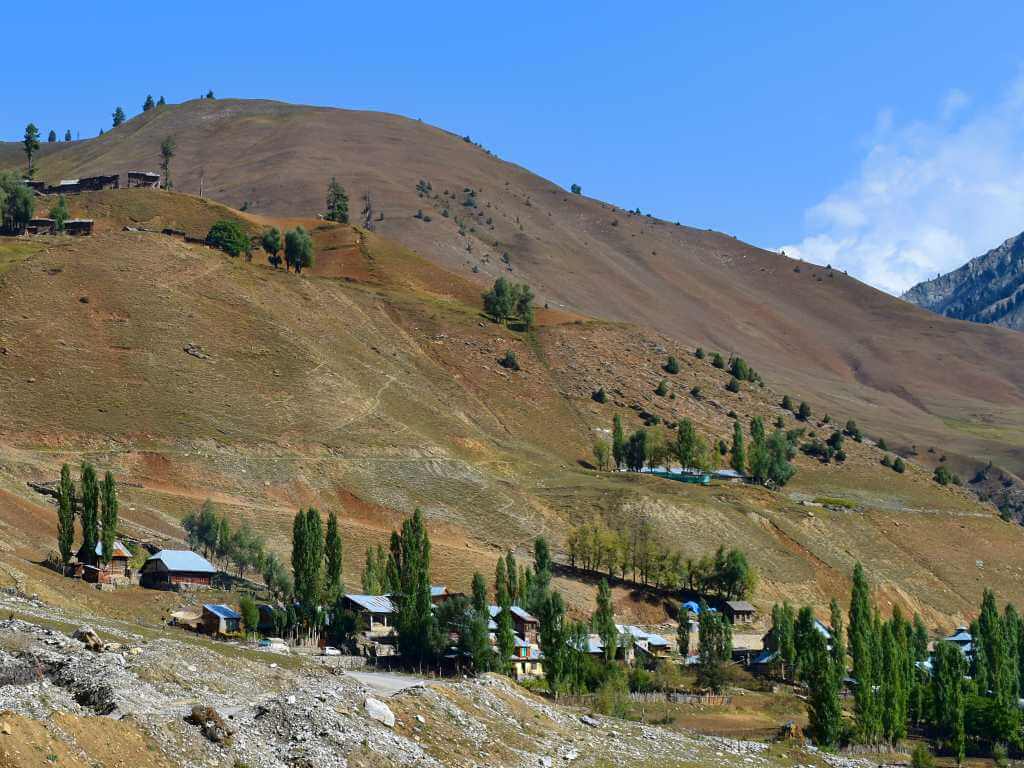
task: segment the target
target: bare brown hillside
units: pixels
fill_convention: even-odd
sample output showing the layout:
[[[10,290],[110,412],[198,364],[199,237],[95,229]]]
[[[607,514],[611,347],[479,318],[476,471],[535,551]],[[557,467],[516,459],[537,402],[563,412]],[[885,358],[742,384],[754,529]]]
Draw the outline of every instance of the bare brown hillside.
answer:
[[[734,417],[794,420],[777,406],[782,392],[773,384],[727,392],[728,375],[669,334],[542,309],[536,331],[526,335],[483,319],[475,286],[391,241],[357,227],[306,220],[317,245],[317,266],[299,277],[166,235],[122,229],[171,226],[199,235],[217,218],[236,216],[255,229],[284,221],[235,213],[209,201],[168,192],[125,190],[75,196],[71,213],[98,217],[93,238],[4,238],[0,245],[0,408],[0,583],[13,582],[56,603],[87,601],[100,614],[150,615],[152,608],[132,608],[122,592],[68,591],[60,578],[36,564],[54,546],[54,510],[25,483],[57,476],[61,462],[88,459],[122,479],[122,515],[126,533],[180,542],[180,519],[209,497],[234,520],[250,520],[284,556],[292,517],[300,505],[340,511],[346,543],[346,579],[356,585],[366,546],[383,542],[401,517],[422,506],[431,525],[436,579],[465,588],[474,569],[491,574],[497,555],[544,532],[559,549],[570,526],[600,517],[613,526],[638,514],[651,517],[666,543],[695,558],[723,544],[743,547],[763,577],[755,600],[765,606],[779,596],[824,605],[833,594],[845,594],[852,564],[861,559],[879,584],[883,605],[899,603],[944,626],[976,604],[982,585],[993,585],[1005,598],[1024,601],[1015,555],[1024,535],[962,489],[935,485],[928,468],[912,462],[903,476],[881,466],[877,447],[848,441],[848,461],[827,466],[800,455],[798,476],[781,494],[746,486],[694,487],[660,479],[585,469],[593,439],[606,433],[615,412],[634,430],[644,411],[670,421],[690,416],[708,438],[729,438]],[[622,616],[664,617],[660,604],[637,601],[619,592]],[[576,610],[592,605],[593,585],[561,582]],[[522,370],[509,372],[497,362],[508,349],[517,352]],[[831,430],[819,412],[804,428],[825,437]],[[670,376],[661,369],[669,353],[680,358],[681,371]],[[602,385],[611,396],[603,405],[590,397]],[[666,396],[653,392],[662,378],[669,380]]]
[[[246,201],[254,213],[310,217],[322,208],[326,180],[335,174],[351,192],[353,218],[480,285],[500,274],[530,282],[545,302],[593,316],[650,326],[686,343],[741,353],[781,389],[809,399],[817,410],[857,417],[868,430],[906,448],[912,444],[978,460],[993,459],[1018,472],[1024,469],[1024,451],[1017,436],[1024,424],[1023,336],[1011,332],[936,317],[827,268],[797,262],[750,246],[724,234],[691,228],[624,211],[599,201],[572,194],[454,134],[396,115],[290,105],[268,101],[198,100],[145,113],[96,139],[44,146],[38,172],[46,180],[139,168],[157,168],[162,137],[173,134],[179,149],[171,169],[176,189],[196,194],[202,177],[206,195],[238,208]],[[0,166],[16,166],[23,161],[17,144],[0,145]]]

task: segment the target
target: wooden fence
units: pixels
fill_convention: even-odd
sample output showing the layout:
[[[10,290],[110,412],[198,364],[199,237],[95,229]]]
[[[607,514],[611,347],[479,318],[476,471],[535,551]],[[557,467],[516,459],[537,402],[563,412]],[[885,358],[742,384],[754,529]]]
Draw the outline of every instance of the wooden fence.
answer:
[[[671,703],[689,705],[720,706],[731,706],[733,697],[725,695],[677,693],[667,692],[634,692],[629,694],[630,702],[640,704]],[[568,706],[591,707],[597,702],[597,694],[560,696],[558,701]]]

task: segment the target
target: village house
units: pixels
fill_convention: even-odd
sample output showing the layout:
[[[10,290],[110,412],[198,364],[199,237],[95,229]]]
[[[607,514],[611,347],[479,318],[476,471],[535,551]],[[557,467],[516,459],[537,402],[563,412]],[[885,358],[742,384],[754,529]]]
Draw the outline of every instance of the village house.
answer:
[[[119,541],[115,541],[112,547],[112,552],[109,563],[103,564],[103,542],[97,542],[93,557],[88,557],[83,546],[77,553],[77,563],[74,567],[74,575],[88,582],[107,584],[120,582],[125,583],[130,581],[131,577],[130,562],[133,554]]]
[[[94,220],[90,219],[68,219],[64,225],[64,233],[70,236],[87,236],[93,233]]]
[[[160,180],[160,174],[144,171],[129,171],[127,174],[127,188],[159,188]]]
[[[141,570],[141,583],[144,587],[160,589],[186,589],[207,587],[211,586],[213,576],[217,573],[217,569],[204,558],[191,550],[163,550],[148,558]]]
[[[516,680],[543,676],[543,655],[538,645],[539,621],[521,607],[513,605],[509,608],[512,620],[514,639],[513,653],[509,660]],[[497,650],[497,634],[499,627],[498,623],[502,610],[501,606],[491,604],[488,608],[489,617],[488,630],[492,646]]]
[[[30,219],[27,223],[25,230],[27,234],[34,235],[46,235],[53,234],[56,229],[56,222],[53,218],[38,217]]]
[[[241,614],[224,604],[203,604],[201,613],[200,628],[203,633],[213,636],[222,636],[236,634],[241,631]]]
[[[733,625],[748,625],[753,624],[756,614],[756,608],[750,603],[743,600],[734,600],[725,602],[725,612],[730,621]]]
[[[647,664],[651,664],[669,655],[669,643],[667,639],[655,633],[648,632],[634,625],[615,625],[621,637],[631,638],[637,658]]]

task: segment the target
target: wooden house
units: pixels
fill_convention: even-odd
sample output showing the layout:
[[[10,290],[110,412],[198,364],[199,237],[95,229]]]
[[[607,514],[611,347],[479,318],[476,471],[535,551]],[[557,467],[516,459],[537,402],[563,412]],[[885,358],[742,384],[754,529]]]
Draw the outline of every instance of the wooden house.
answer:
[[[148,558],[141,570],[141,584],[145,587],[161,589],[173,589],[207,587],[211,585],[213,576],[217,571],[215,567],[197,553],[186,550],[163,550]]]
[[[750,603],[743,600],[734,600],[725,602],[725,611],[730,621],[734,625],[749,625],[753,623],[756,615],[756,608]]]
[[[160,174],[143,171],[129,171],[127,174],[127,188],[159,188],[160,180]]]
[[[68,219],[64,225],[64,233],[71,236],[87,236],[92,234],[93,230],[94,220],[90,219]]]
[[[75,567],[75,575],[90,583],[111,583],[128,581],[131,577],[130,562],[133,554],[119,541],[115,541],[113,545],[109,563],[103,563],[103,543],[98,541],[93,557],[87,557],[83,546],[77,554],[78,562]]]
[[[200,625],[201,631],[212,636],[238,634],[241,630],[241,614],[224,604],[203,604]]]

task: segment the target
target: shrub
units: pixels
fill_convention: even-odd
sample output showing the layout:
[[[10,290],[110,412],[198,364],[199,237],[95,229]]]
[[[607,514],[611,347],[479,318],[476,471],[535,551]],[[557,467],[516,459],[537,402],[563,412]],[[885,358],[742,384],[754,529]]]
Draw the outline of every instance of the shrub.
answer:
[[[887,468],[892,468],[893,464],[891,459],[889,455],[886,454],[882,457],[881,462],[882,466],[889,467]]]
[[[236,257],[244,253],[250,253],[251,245],[249,239],[240,223],[236,221],[226,220],[219,220],[211,227],[206,238],[207,245],[224,251]]]
[[[655,394],[659,396],[663,396],[667,395],[668,391],[668,386],[666,380],[662,379],[655,390]]]
[[[701,399],[702,395],[702,391],[699,386],[695,386],[691,388],[690,393],[695,399]]]
[[[789,394],[783,396],[781,403],[781,407],[786,410],[792,412],[795,408],[793,401]]]
[[[937,483],[943,486],[949,485],[953,480],[953,475],[946,466],[940,466],[935,469],[933,477]]]
[[[717,444],[717,448],[720,455],[725,456],[728,452],[728,446],[724,440],[720,439]]]
[[[597,402],[603,404],[607,402],[608,398],[605,389],[601,387],[592,393],[592,399]]]
[[[701,359],[705,358],[706,354],[702,347],[697,347],[695,353],[696,358]]]
[[[723,357],[720,353],[716,352],[712,355],[712,365],[719,369],[725,369],[725,361]]]
[[[911,755],[911,764],[912,768],[934,768],[935,764],[932,754],[924,744],[918,743],[914,748]]]
[[[860,443],[862,439],[862,434],[858,426],[854,420],[851,419],[847,421],[845,428],[845,434]]]
[[[727,390],[733,393],[738,393],[740,390],[740,384],[739,379],[733,376],[730,380],[726,386]]]
[[[879,438],[877,442],[877,446],[880,450],[884,451],[888,450],[887,443],[883,438]]]
[[[518,363],[517,357],[514,351],[508,350],[503,357],[499,360],[499,364],[503,367],[510,370],[517,371],[521,369]]]
[[[806,401],[802,401],[797,412],[797,418],[803,421],[807,421],[811,418],[812,413],[811,409],[809,405]]]
[[[669,356],[665,365],[664,370],[668,373],[673,375],[678,374],[680,370],[678,360],[673,356]]]
[[[746,362],[742,357],[735,356],[730,360],[730,371],[734,377],[742,381],[749,381],[754,382],[757,378],[757,374]]]
[[[901,457],[897,456],[893,461],[892,465],[892,469],[898,473],[901,474],[905,472],[906,466],[904,461]]]
[[[1005,768],[1008,764],[1008,754],[1006,745],[1001,742],[996,742],[992,748],[992,757],[994,765],[998,768]]]

